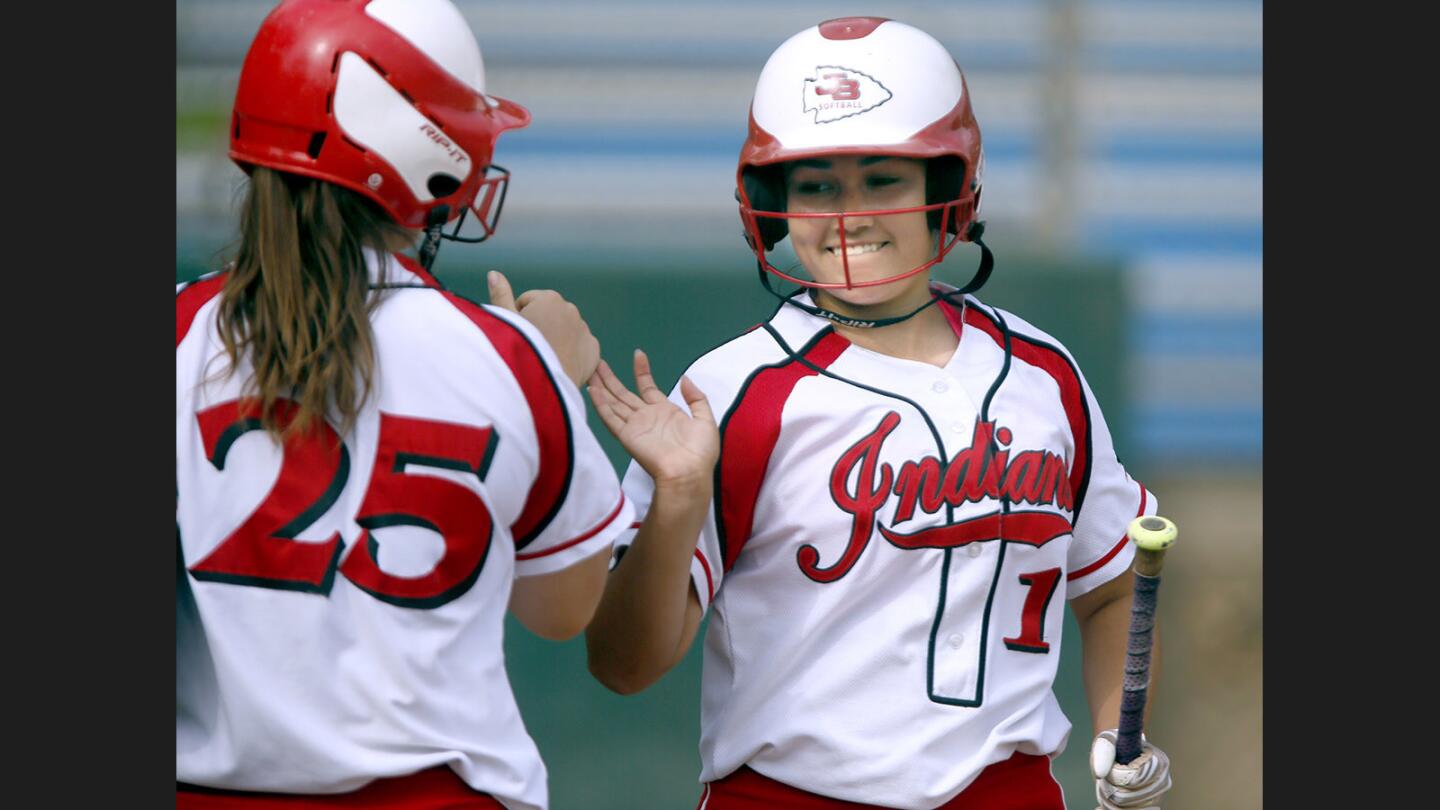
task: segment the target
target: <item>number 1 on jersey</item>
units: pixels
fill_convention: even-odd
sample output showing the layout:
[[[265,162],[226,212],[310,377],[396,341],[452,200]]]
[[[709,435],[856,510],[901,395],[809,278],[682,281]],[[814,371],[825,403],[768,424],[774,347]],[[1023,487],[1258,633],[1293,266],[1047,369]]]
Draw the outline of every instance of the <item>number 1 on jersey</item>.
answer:
[[[1048,653],[1050,644],[1043,640],[1044,618],[1061,576],[1061,569],[1057,567],[1019,576],[1019,583],[1029,587],[1022,610],[1021,633],[1016,637],[1005,637],[1003,641],[1008,649],[1019,652]]]

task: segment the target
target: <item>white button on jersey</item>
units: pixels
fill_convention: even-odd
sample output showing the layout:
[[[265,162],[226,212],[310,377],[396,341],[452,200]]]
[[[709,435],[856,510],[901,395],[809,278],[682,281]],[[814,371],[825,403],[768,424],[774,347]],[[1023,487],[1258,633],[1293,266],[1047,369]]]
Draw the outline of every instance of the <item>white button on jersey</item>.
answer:
[[[969,557],[974,558],[980,556],[982,549],[979,543],[972,543],[967,548],[966,552]]]
[[[937,380],[932,385],[932,390],[937,393],[946,393],[949,389],[949,384],[944,380]]]
[[[950,646],[955,649],[959,649],[963,643],[963,635],[959,634],[954,634],[950,636],[949,641]]]

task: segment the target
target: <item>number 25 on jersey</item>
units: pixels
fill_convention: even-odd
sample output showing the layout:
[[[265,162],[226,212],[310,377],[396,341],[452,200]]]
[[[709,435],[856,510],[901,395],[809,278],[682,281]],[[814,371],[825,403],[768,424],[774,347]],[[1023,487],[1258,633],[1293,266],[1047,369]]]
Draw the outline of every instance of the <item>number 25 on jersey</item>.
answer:
[[[353,551],[340,563],[344,545],[338,531],[322,542],[302,542],[294,539],[328,511],[342,493],[349,476],[349,452],[332,427],[320,420],[309,430],[285,438],[280,473],[271,490],[245,521],[188,571],[198,580],[328,594],[337,572],[374,597],[402,607],[437,608],[464,594],[477,579],[491,545],[493,520],[486,503],[471,489],[439,477],[408,474],[409,465],[458,470],[484,481],[499,438],[492,429],[381,413],[377,455],[366,492],[354,520],[363,530],[351,544]],[[401,524],[435,530],[444,540],[444,554],[427,573],[411,578],[386,573],[378,566],[374,530]],[[262,429],[258,400],[242,399],[218,404],[196,414],[208,461],[223,472],[230,447],[245,433]],[[275,404],[275,417],[282,430],[292,423],[299,408],[283,398]]]

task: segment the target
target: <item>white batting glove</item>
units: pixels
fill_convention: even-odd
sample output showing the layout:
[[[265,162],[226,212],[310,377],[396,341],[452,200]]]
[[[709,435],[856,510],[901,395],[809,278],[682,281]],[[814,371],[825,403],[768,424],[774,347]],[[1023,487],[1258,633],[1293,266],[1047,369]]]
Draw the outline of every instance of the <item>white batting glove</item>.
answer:
[[[1102,731],[1093,741],[1090,756],[1091,769],[1096,781],[1097,810],[1160,810],[1160,797],[1172,787],[1168,757],[1163,751],[1149,743],[1142,734],[1142,753],[1129,764],[1121,765],[1115,762],[1116,729]]]

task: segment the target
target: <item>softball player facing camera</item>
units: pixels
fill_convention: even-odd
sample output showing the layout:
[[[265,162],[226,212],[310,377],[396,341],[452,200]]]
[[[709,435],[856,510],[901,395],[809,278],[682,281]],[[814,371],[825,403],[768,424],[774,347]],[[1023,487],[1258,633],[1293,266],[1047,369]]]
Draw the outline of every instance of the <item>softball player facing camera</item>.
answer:
[[[619,541],[607,590],[587,636],[592,673],[619,693],[642,690],[683,658],[707,612],[700,739],[702,808],[1062,808],[1065,802],[1049,767],[1071,730],[1053,692],[1066,603],[1080,622],[1087,693],[1099,732],[1117,722],[1131,589],[1128,522],[1156,511],[1156,499],[1119,463],[1100,407],[1069,351],[1037,327],[974,296],[993,266],[978,218],[984,162],[980,134],[962,72],[944,46],[917,28],[880,18],[845,18],[809,27],[779,46],[760,73],[737,173],[741,217],[766,290],[773,275],[800,284],[765,322],[696,359],[667,399],[637,352],[633,393],[602,363],[589,389],[601,417],[634,458],[623,483],[643,522]],[[1167,758],[1153,746],[1127,767],[1104,762],[1101,736],[1097,793],[1104,807],[1154,806],[1169,784]],[[959,289],[931,277],[930,270],[962,241],[982,247],[981,269]]]

